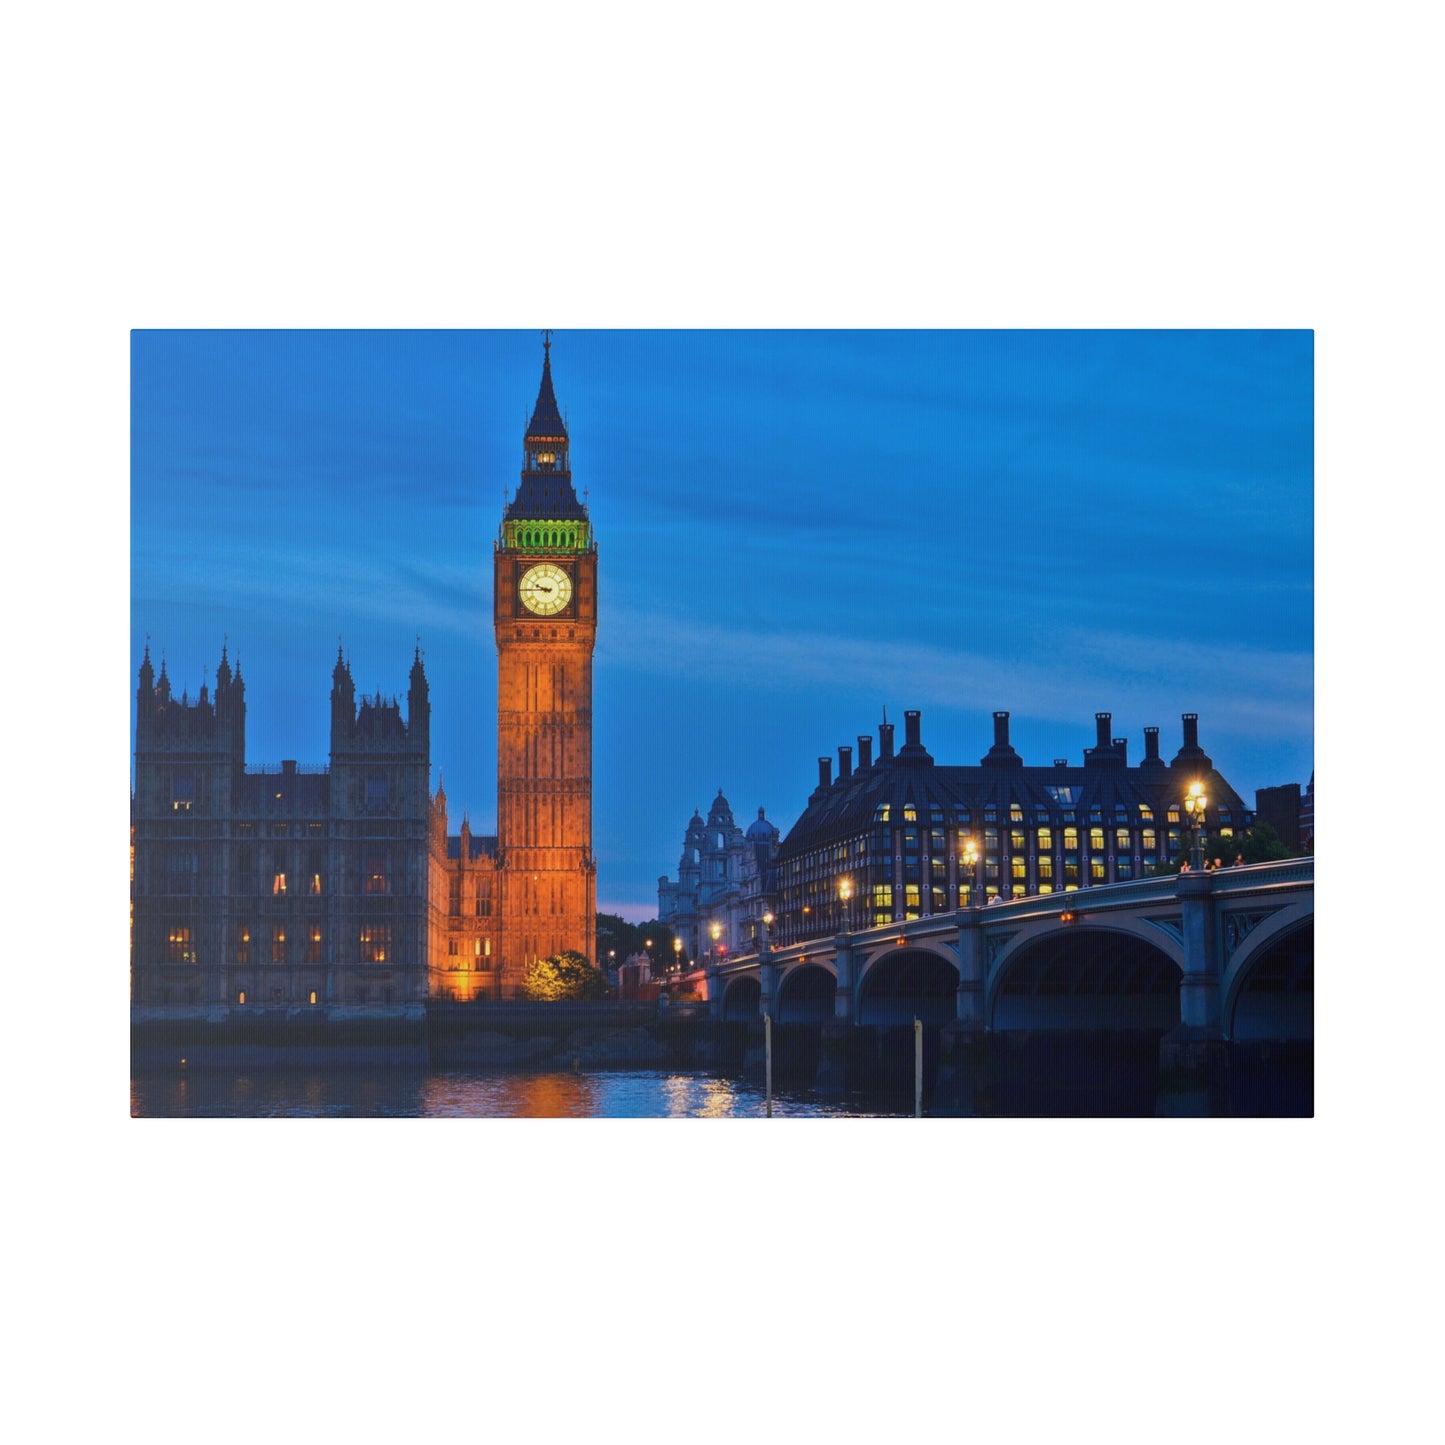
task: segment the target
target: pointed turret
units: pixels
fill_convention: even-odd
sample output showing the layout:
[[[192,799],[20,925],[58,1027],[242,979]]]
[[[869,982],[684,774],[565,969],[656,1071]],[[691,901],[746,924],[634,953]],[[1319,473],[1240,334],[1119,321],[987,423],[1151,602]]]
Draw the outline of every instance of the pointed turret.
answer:
[[[156,696],[155,674],[149,654],[149,643],[147,638],[142,664],[139,670],[136,706],[137,742],[150,736],[153,731]]]
[[[422,661],[418,642],[410,675],[410,686],[408,696],[408,733],[416,747],[426,749],[429,743],[429,689]]]
[[[331,739],[332,754],[349,749],[356,722],[355,691],[352,677],[339,644],[337,660],[333,672]]]
[[[556,400],[550,366],[550,333],[546,333],[542,378],[534,410],[524,436],[523,465],[517,495],[504,509],[504,535],[508,545],[518,545],[519,539],[509,534],[506,524],[530,521],[583,523],[566,530],[566,538],[554,534],[544,546],[583,551],[586,545],[586,508],[578,501],[571,480],[568,434]]]
[[[544,334],[544,367],[538,395],[531,420],[527,429],[527,440],[540,443],[557,442],[565,448],[567,440],[566,428],[556,400],[550,368],[550,332]]]

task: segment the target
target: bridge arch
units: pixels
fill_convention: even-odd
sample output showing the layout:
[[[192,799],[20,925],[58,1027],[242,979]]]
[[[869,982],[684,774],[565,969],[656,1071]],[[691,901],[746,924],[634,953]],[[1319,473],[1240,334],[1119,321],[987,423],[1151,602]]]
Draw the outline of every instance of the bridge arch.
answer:
[[[929,1025],[944,1025],[957,1017],[957,996],[960,974],[953,957],[931,948],[895,945],[870,957],[863,966],[857,985],[857,1022],[861,1025],[887,1026],[910,1025],[916,1017]]]
[[[743,975],[729,980],[723,996],[722,1017],[725,1022],[750,1022],[761,1017],[761,985],[756,975]]]
[[[781,1023],[827,1023],[835,1017],[837,984],[836,974],[824,966],[813,963],[802,963],[786,971],[778,984],[775,1004],[777,1021]]]
[[[1183,974],[1178,949],[1170,949],[1164,935],[1149,932],[1133,921],[1117,926],[1100,923],[1037,931],[1002,948],[987,973],[986,1025],[995,1032],[1014,1030],[1168,1030],[1179,1023],[1179,985]]]
[[[1224,1033],[1234,1041],[1313,1039],[1314,931],[1313,914],[1292,910],[1274,915],[1251,929],[1229,960],[1222,979]]]

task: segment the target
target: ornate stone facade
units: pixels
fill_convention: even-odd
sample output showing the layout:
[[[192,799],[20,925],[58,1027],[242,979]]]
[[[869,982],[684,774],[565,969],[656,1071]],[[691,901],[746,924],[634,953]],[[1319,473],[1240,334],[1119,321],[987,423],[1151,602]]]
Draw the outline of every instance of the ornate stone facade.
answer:
[[[772,908],[775,889],[774,866],[780,831],[766,819],[763,807],[745,832],[736,825],[729,802],[719,789],[706,821],[696,811],[687,826],[677,879],[658,878],[659,921],[670,926],[682,940],[689,960],[704,960],[715,946],[710,932],[714,923],[719,927],[717,946],[733,952],[744,951],[761,941],[764,914]]]
[[[419,647],[411,670],[405,717],[397,698],[357,698],[349,664],[339,653],[333,675],[329,764],[246,767],[244,684],[223,646],[214,695],[204,683],[196,700],[173,697],[164,662],[157,678],[148,647],[139,673],[132,829],[132,1001],[158,1008],[254,1004],[404,1005],[437,996],[460,999],[514,994],[530,961],[570,948],[594,960],[595,868],[591,847],[592,659],[598,617],[597,552],[587,512],[572,490],[566,429],[553,392],[548,341],[537,404],[525,435],[521,485],[506,509],[494,554],[494,627],[498,651],[498,836],[449,835],[445,789],[429,797],[431,704]]]
[[[396,698],[357,699],[349,665],[339,653],[332,679],[330,766],[305,768],[294,761],[248,769],[245,763],[245,698],[239,663],[233,673],[224,646],[213,697],[204,683],[196,700],[173,697],[164,662],[157,678],[147,648],[137,692],[136,785],[132,809],[132,1000],[151,1006],[242,1004],[405,1004],[427,996],[427,806],[429,751],[428,687],[419,651],[412,666],[406,719]]]

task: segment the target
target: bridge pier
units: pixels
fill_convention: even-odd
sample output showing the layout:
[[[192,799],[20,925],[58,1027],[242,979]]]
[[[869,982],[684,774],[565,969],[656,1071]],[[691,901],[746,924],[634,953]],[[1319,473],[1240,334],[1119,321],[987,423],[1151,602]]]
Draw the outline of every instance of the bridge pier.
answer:
[[[770,946],[765,944],[759,953],[760,1014],[776,1018],[776,1004],[779,974],[779,969]]]
[[[981,907],[957,910],[957,951],[959,975],[956,1016],[959,1024],[977,1030],[985,1028],[985,973]]]
[[[836,1021],[840,1024],[850,1024],[856,1022],[857,1015],[856,998],[856,973],[852,936],[840,933],[835,939],[837,985],[834,1004]]]
[[[1179,995],[1180,1023],[1163,1037],[1160,1042],[1157,1114],[1171,1116],[1215,1116],[1229,1113],[1228,1047],[1223,1037],[1221,1021],[1219,948],[1211,895],[1213,881],[1209,874],[1179,875],[1176,895],[1180,903],[1184,966]]]
[[[1184,972],[1180,990],[1180,1022],[1186,1028],[1219,1032],[1221,1025],[1219,964],[1214,912],[1210,899],[1212,881],[1209,874],[1180,875],[1177,896],[1181,907]]]

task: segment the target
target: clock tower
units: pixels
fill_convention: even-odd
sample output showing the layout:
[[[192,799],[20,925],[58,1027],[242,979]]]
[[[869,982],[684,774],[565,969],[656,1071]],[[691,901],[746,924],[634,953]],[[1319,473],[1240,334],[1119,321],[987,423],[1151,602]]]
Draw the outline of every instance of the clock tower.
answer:
[[[498,903],[502,992],[513,995],[531,961],[574,949],[595,964],[595,873],[591,829],[592,753],[592,661],[597,625],[597,554],[587,510],[573,492],[568,434],[554,394],[547,332],[540,390],[525,436],[521,477],[515,498],[506,505],[494,553],[494,627],[498,653]]]

